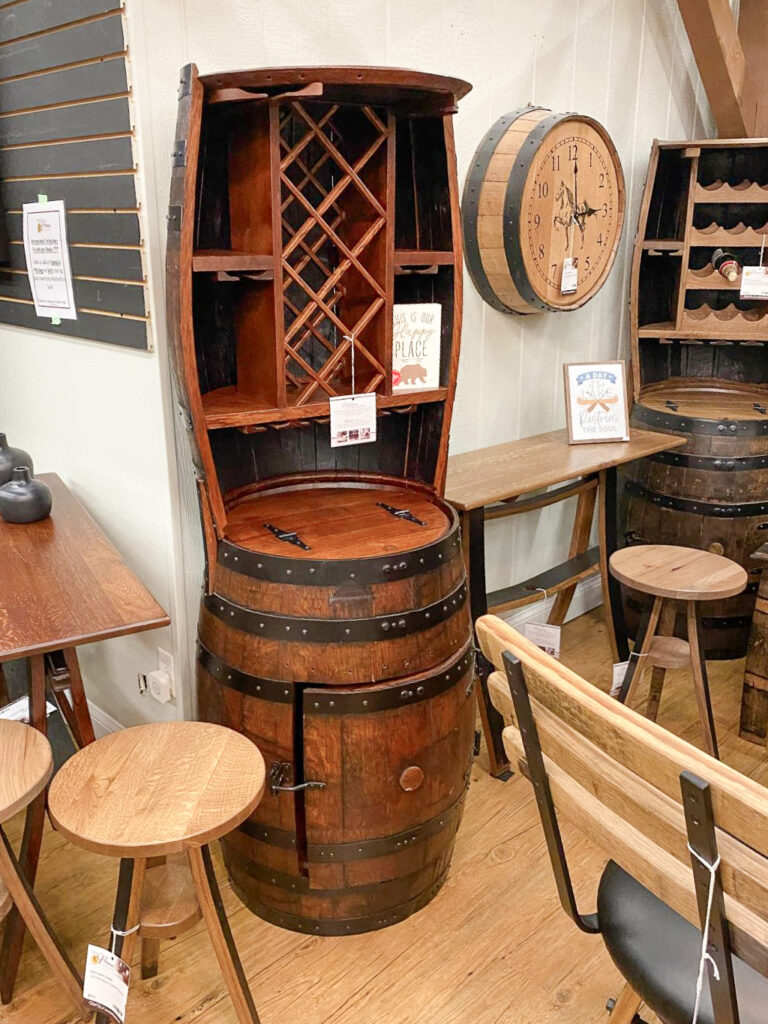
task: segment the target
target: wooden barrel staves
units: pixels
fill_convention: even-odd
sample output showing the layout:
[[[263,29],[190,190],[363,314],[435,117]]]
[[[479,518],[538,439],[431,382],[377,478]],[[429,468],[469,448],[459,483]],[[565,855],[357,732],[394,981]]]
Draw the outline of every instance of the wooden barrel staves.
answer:
[[[425,489],[358,479],[318,481],[315,486],[271,483],[254,490],[229,508],[228,539],[219,545],[214,592],[205,597],[201,611],[198,686],[201,717],[244,731],[260,747],[270,768],[270,790],[251,819],[224,840],[225,860],[238,895],[257,914],[284,927],[320,934],[351,934],[395,923],[428,902],[445,879],[468,782],[474,734],[473,667],[466,582],[455,511]]]
[[[745,656],[758,579],[751,558],[764,541],[768,527],[768,415],[765,407],[750,394],[720,389],[709,394],[683,388],[645,395],[632,411],[631,425],[686,436],[685,447],[633,463],[624,468],[621,507],[622,528],[626,541],[687,545],[721,553],[742,565],[751,573],[746,592],[721,602],[708,602],[703,609],[705,651],[708,659],[733,659]],[[640,596],[629,591],[625,600],[628,626],[634,631],[640,611]],[[676,635],[686,636],[682,613],[678,616]]]
[[[755,551],[752,561],[761,574],[749,636],[743,686],[739,733],[741,737],[762,745],[768,740],[768,571],[768,542]]]

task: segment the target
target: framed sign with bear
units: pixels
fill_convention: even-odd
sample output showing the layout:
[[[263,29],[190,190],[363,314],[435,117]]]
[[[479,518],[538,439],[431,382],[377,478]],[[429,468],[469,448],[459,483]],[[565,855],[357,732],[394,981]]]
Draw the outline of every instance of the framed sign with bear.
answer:
[[[409,304],[394,304],[393,309],[392,373],[394,392],[416,391],[427,390],[439,387],[441,331],[441,317],[442,309],[440,303],[413,303]]]

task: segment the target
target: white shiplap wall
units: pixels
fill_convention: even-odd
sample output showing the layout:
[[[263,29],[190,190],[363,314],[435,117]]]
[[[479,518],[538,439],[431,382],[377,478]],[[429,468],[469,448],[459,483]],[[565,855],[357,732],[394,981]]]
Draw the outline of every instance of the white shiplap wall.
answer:
[[[460,182],[479,140],[496,117],[529,101],[558,110],[582,111],[605,123],[617,146],[628,182],[626,231],[611,278],[597,298],[578,313],[521,318],[502,315],[485,306],[467,279],[461,364],[451,443],[457,452],[563,426],[564,414],[560,366],[566,360],[626,356],[629,256],[652,138],[687,138],[712,134],[708,110],[675,0],[260,0],[125,0],[140,145],[147,176],[150,280],[162,348],[164,232],[175,118],[178,67],[192,60],[202,72],[273,65],[345,63],[410,67],[467,78],[475,88],[462,103],[456,122]],[[488,527],[488,583],[493,589],[547,567],[567,554],[571,509],[567,506]],[[203,566],[194,495],[186,458],[181,458],[178,526],[184,551],[183,570],[188,597],[189,636],[193,630]]]

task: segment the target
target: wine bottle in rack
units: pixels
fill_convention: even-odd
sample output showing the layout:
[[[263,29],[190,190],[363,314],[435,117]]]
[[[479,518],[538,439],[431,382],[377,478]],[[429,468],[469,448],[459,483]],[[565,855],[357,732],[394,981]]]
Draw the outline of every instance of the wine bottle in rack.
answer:
[[[732,253],[721,248],[716,248],[712,255],[712,267],[730,282],[735,282],[741,271],[741,265],[737,257]]]

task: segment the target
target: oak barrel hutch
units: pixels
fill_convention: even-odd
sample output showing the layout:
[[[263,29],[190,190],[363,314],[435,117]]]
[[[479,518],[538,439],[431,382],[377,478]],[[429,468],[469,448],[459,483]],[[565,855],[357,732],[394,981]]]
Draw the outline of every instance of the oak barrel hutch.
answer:
[[[280,926],[320,934],[350,934],[400,921],[429,901],[445,879],[469,776],[474,739],[473,662],[470,618],[456,513],[442,500],[460,338],[462,253],[452,116],[470,86],[459,80],[394,69],[339,67],[270,69],[202,76],[190,65],[182,71],[168,233],[168,314],[178,401],[189,435],[198,484],[208,572],[199,621],[198,694],[200,716],[250,735],[264,753],[269,775],[266,796],[254,815],[224,841],[225,858],[235,889],[251,910]],[[396,392],[392,383],[392,304],[430,302],[441,306],[440,379],[437,388]],[[376,393],[377,442],[338,448],[330,447],[329,396]]]
[[[655,455],[624,468],[622,527],[627,541],[695,546],[729,557],[750,571],[750,581],[744,593],[703,606],[703,641],[708,659],[738,658],[745,655],[759,572],[750,557],[764,541],[768,518],[768,303],[740,298],[741,267],[758,265],[768,226],[768,139],[654,142],[635,244],[631,283],[631,315],[634,404],[632,425],[686,437],[684,448]],[[627,593],[627,622],[633,628],[639,616],[639,595]],[[678,610],[675,634],[685,636],[683,608]],[[734,257],[733,266],[718,270],[724,252]]]

